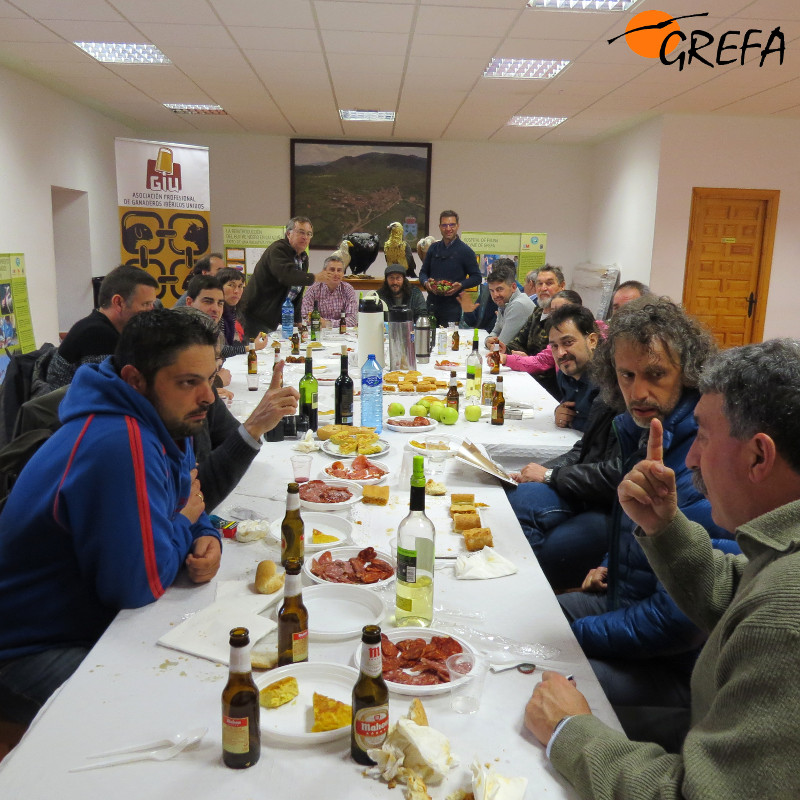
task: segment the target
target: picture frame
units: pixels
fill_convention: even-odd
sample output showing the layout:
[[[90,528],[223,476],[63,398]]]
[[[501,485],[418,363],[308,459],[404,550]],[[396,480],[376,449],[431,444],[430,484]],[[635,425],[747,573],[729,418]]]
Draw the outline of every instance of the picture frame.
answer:
[[[404,225],[404,238],[414,250],[418,240],[428,235],[432,147],[431,143],[378,142],[347,140],[291,139],[291,216],[308,216],[315,230],[311,245],[313,249],[336,250],[344,237],[355,231],[378,234],[382,243],[388,238],[388,227],[394,220]]]

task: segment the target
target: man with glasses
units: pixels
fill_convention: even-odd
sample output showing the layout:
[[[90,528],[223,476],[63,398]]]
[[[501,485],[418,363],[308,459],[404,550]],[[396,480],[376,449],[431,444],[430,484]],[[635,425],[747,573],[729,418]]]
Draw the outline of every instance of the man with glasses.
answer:
[[[260,331],[275,331],[281,323],[281,307],[288,296],[295,308],[295,320],[299,320],[299,315],[304,287],[311,285],[317,280],[316,276],[308,272],[308,255],[306,251],[313,236],[313,227],[308,217],[296,216],[289,220],[285,237],[274,242],[264,251],[246,285],[240,303],[245,335],[250,338],[256,337]]]
[[[455,211],[446,210],[441,212],[439,225],[442,239],[432,244],[428,250],[419,274],[420,283],[428,292],[427,307],[434,313],[439,324],[458,323],[461,317],[461,307],[456,296],[464,290],[480,285],[482,279],[475,252],[458,237],[459,217]]]

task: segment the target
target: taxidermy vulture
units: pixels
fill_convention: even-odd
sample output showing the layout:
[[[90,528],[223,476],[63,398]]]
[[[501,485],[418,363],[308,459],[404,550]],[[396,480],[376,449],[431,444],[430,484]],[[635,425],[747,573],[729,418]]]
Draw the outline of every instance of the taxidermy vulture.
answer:
[[[377,257],[380,247],[380,239],[378,235],[364,232],[355,232],[344,237],[350,246],[350,270],[353,275],[361,274],[365,274]]]
[[[343,273],[346,273],[349,264],[351,260],[350,250],[351,244],[345,237],[342,241],[338,249],[331,254],[331,257],[337,257],[341,260],[343,267]]]
[[[416,271],[412,251],[409,244],[403,240],[403,227],[401,223],[397,222],[392,222],[388,227],[390,232],[389,237],[384,244],[384,252],[387,266],[391,264],[399,264],[406,267],[406,273],[407,277],[416,277]]]

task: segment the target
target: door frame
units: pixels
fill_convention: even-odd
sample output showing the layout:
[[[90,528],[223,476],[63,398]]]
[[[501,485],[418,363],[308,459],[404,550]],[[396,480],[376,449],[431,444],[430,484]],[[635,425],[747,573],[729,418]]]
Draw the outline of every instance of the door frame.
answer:
[[[693,187],[690,214],[690,225],[685,264],[682,303],[686,307],[687,301],[689,263],[696,234],[695,228],[697,221],[695,215],[697,201],[717,198],[726,200],[737,199],[766,201],[766,207],[761,251],[759,255],[760,269],[756,291],[758,299],[750,336],[753,342],[762,342],[770,281],[780,190],[725,188]]]

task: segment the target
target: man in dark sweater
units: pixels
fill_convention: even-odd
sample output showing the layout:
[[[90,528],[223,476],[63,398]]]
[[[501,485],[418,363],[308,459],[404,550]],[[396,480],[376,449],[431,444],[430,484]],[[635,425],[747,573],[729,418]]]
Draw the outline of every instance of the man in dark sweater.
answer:
[[[454,210],[441,211],[439,226],[443,238],[429,247],[419,274],[420,283],[428,292],[428,307],[435,315],[439,325],[446,325],[452,322],[458,324],[462,311],[456,296],[464,290],[479,286],[482,279],[475,252],[458,237],[459,217]]]
[[[53,390],[70,383],[77,368],[84,363],[98,363],[114,352],[121,332],[129,320],[139,313],[152,310],[159,287],[155,278],[144,270],[136,266],[121,265],[107,274],[101,284],[98,295],[99,307],[73,325],[50,362],[45,380]]]

